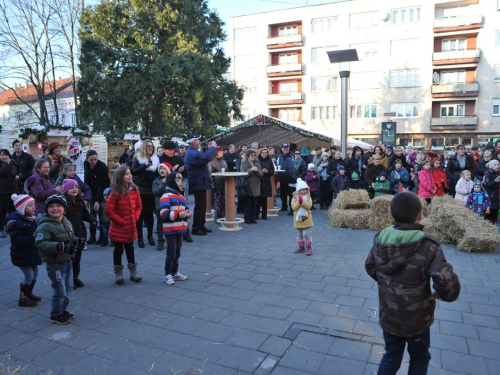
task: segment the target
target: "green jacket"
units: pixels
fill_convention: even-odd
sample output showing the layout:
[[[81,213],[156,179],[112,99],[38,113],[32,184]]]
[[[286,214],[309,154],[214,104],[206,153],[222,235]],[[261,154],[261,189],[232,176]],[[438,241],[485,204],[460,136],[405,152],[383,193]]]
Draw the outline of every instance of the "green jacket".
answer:
[[[375,197],[391,194],[391,187],[390,182],[386,180],[387,181],[382,182],[378,181],[378,177],[377,180],[374,185],[374,189],[375,193],[374,195]],[[381,188],[382,186],[382,190]]]
[[[62,222],[55,220],[47,214],[41,214],[37,219],[37,229],[35,233],[35,242],[42,261],[46,263],[58,263],[70,260],[75,256],[58,251],[58,244],[68,241],[73,244],[74,234],[72,225],[64,216]]]

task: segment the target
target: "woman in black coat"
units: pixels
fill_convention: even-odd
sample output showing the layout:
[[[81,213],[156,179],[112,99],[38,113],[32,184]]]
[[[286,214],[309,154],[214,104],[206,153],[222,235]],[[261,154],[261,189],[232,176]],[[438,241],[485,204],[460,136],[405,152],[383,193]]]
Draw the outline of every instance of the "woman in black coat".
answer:
[[[454,198],[455,194],[455,187],[460,177],[461,171],[467,170],[471,172],[472,181],[475,177],[475,163],[472,156],[465,153],[465,145],[458,145],[456,154],[450,157],[446,169],[446,173],[449,183],[450,189],[450,193]]]
[[[485,215],[485,219],[488,220],[494,224],[497,222],[500,205],[499,192],[500,194],[500,179],[499,164],[498,160],[491,160],[487,165],[487,170],[485,174],[485,179],[484,183],[485,189],[489,196],[491,200],[491,206],[490,213]]]
[[[364,174],[367,168],[366,161],[364,157],[363,150],[359,146],[355,146],[353,149],[352,157],[346,160],[346,166],[345,164],[346,171],[346,175],[351,179],[353,172],[356,172],[361,180],[364,180]]]
[[[0,226],[0,238],[5,238],[6,236],[4,230],[5,218],[7,214],[14,211],[13,201],[11,199],[11,195],[18,192],[19,171],[15,162],[10,158],[11,154],[7,149],[2,149],[0,153]]]
[[[267,220],[267,198],[272,196],[272,191],[273,187],[271,183],[271,177],[274,173],[274,166],[272,161],[269,155],[269,150],[266,148],[262,148],[260,152],[258,159],[262,169],[263,175],[260,180],[261,186],[261,194],[257,203],[257,219],[259,216],[259,212],[261,212],[261,216],[263,220]]]

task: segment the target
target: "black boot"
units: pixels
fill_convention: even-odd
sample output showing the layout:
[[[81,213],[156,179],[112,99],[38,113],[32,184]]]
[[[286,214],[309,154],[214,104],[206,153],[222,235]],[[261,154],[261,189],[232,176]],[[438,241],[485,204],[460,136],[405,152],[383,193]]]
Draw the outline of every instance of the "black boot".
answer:
[[[162,251],[164,247],[164,240],[159,240],[157,245],[157,249],[158,251]]]
[[[184,241],[189,242],[189,243],[193,242],[189,228],[189,226],[186,232],[183,236]]]
[[[80,280],[78,276],[74,278],[74,289],[83,287],[84,285],[84,283]]]
[[[28,285],[20,284],[20,297],[18,302],[18,306],[23,307],[33,307],[37,305],[37,302],[29,299],[29,292],[31,288],[31,285]]]
[[[90,229],[90,237],[88,241],[87,240],[87,244],[94,244],[96,241],[96,228],[95,226],[91,226]]]
[[[101,247],[105,247],[109,245],[108,239],[106,238],[104,238],[101,243]]]
[[[150,246],[155,246],[156,244],[156,243],[152,235],[148,235],[147,240],[148,238],[148,242]]]
[[[142,237],[139,237],[138,240],[138,244],[139,248],[145,248],[145,246],[144,241]]]
[[[28,295],[28,298],[32,301],[37,301],[35,302],[41,301],[41,297],[37,296],[32,293],[34,287],[36,283],[36,279],[33,279],[31,283],[30,288]]]

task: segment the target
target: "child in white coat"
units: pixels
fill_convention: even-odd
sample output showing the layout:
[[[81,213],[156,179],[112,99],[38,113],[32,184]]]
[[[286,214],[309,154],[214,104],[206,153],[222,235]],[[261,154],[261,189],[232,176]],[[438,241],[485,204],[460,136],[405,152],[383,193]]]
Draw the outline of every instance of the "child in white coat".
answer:
[[[456,193],[455,195],[455,199],[460,200],[466,203],[469,195],[472,191],[474,183],[471,179],[471,172],[467,170],[465,170],[461,172],[461,177],[458,181],[455,188]]]

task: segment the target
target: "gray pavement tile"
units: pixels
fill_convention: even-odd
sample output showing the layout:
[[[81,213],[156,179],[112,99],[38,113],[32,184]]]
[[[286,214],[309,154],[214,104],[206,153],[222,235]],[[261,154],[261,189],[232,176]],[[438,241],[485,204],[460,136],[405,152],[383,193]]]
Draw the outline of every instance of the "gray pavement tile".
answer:
[[[463,321],[464,323],[479,326],[494,328],[500,328],[499,320],[495,317],[476,314],[468,313],[462,313]]]
[[[308,289],[306,290],[313,291],[317,291],[319,292],[323,290],[326,284],[322,282],[310,281],[306,280],[302,280],[297,286],[299,288]]]
[[[195,314],[193,316],[194,318],[208,321],[210,322],[219,323],[227,317],[230,313],[230,312],[224,309],[222,309],[214,307],[208,307],[210,306],[206,307],[205,307]]]
[[[206,321],[201,319],[197,319],[193,317],[185,316],[179,316],[169,325],[170,329],[179,332],[187,334],[191,334],[201,327],[206,324]]]
[[[179,296],[178,299],[183,301],[197,303],[203,303],[205,300],[211,296],[211,294],[205,292],[195,291],[186,291],[186,292]],[[169,298],[173,298],[171,297],[169,296]]]
[[[277,278],[278,276],[264,274],[260,273],[258,269],[257,269],[255,273],[249,278],[249,280],[268,284],[265,286],[272,286],[274,282]]]
[[[304,370],[295,370],[290,368],[279,366],[272,371],[272,375],[297,375],[312,374],[316,374],[316,372],[311,372]]]
[[[279,292],[279,295],[289,297],[298,298],[303,299],[309,294],[310,290],[297,287],[292,287],[288,286],[283,289],[283,290]]]
[[[238,330],[238,328],[223,325],[209,322],[208,321],[205,325],[196,330],[193,334],[193,336],[204,338],[208,340],[212,340],[217,342],[222,343],[227,340],[229,336],[231,336],[234,332]]]
[[[250,301],[244,301],[231,298],[224,296],[214,295],[205,301],[204,303],[209,306],[216,307],[227,310],[230,312],[242,312],[250,314],[254,314],[258,311],[264,306],[263,304]]]
[[[291,314],[293,310],[288,308],[277,306],[271,306],[267,305],[262,307],[262,309],[257,312],[257,315],[260,316],[278,319],[284,320]]]
[[[249,279],[256,274],[255,273],[255,272],[244,271],[240,270],[236,270],[227,275],[230,277],[233,277],[239,279],[245,279],[245,280]]]
[[[276,319],[260,317],[255,316],[247,314],[239,313],[235,312],[230,315],[222,322],[223,324],[239,328],[244,328],[250,330],[271,334],[279,335],[283,335],[287,330],[290,326],[290,322],[283,321]]]
[[[224,366],[251,373],[255,372],[255,371],[267,357],[267,354],[255,350],[233,347],[231,347],[222,357],[217,363]]]
[[[338,375],[342,375],[363,374],[366,367],[366,363],[358,360],[344,358],[331,356],[327,356],[325,359],[318,372],[319,375],[329,375],[333,374]]]
[[[70,366],[74,363],[84,358],[85,357],[85,353],[77,349],[61,345],[57,346],[59,347],[53,349],[39,357],[34,359],[32,363],[36,366],[48,369],[56,373]]]
[[[448,350],[441,350],[442,355],[442,359],[443,369],[448,370],[456,371],[461,373],[472,374],[484,374],[488,373],[486,365],[485,359],[474,355],[465,355],[462,353],[453,352]]]
[[[500,344],[491,342],[486,343],[480,340],[471,339],[467,339],[469,350],[471,355],[488,358],[496,360],[500,360]]]
[[[267,340],[257,349],[262,352],[268,353],[274,356],[281,357],[288,349],[292,343],[292,341],[284,338],[273,335],[270,335]]]
[[[306,297],[307,299],[318,302],[325,302],[333,304],[333,303],[337,296],[337,294],[329,293],[331,292],[315,291],[313,290],[308,293]]]
[[[93,330],[100,326],[110,319],[114,319],[116,317],[103,313],[97,312],[89,310],[85,308],[81,308],[73,304],[73,306],[70,306],[70,312],[75,314],[75,318],[71,324],[79,327]],[[74,309],[71,308],[74,307]]]
[[[295,287],[302,281],[297,277],[287,277],[280,275],[279,276],[274,282],[274,284],[278,285]]]
[[[268,338],[269,336],[268,334],[260,333],[243,329],[236,329],[227,339],[225,343],[229,345],[257,350]]]
[[[459,323],[463,322],[463,317],[461,312],[447,309],[445,309],[438,307],[435,311],[435,319],[439,319],[439,320],[455,322]]]
[[[372,281],[366,281],[355,279],[349,279],[346,285],[347,286],[355,288],[370,289],[372,289],[374,284],[376,284]]]
[[[302,331],[295,340],[292,344],[292,347],[299,348],[313,352],[325,354],[329,352],[330,348],[336,338],[332,336],[312,332]]]
[[[57,373],[63,375],[86,374],[104,374],[108,373],[116,366],[115,362],[99,357],[94,355],[86,354],[85,357],[72,364],[67,368],[63,370]]]
[[[437,309],[441,310],[442,309],[447,310],[460,311],[467,312],[471,312],[471,303],[467,302],[457,301],[455,301],[452,303],[437,300]]]
[[[335,294],[348,296],[350,293],[352,289],[353,288],[342,285],[338,285],[327,283],[323,291],[326,292]]]
[[[496,290],[492,287],[486,288],[488,287],[481,287],[465,285],[463,288],[466,292],[471,294],[482,295],[497,296]]]
[[[48,320],[49,320],[47,315],[33,314],[29,314],[28,317],[17,324],[12,326],[21,331],[28,333],[32,333],[36,334],[43,327],[48,325]]]
[[[335,300],[335,304],[353,306],[361,307],[363,306],[365,302],[365,298],[351,296],[343,295],[338,295],[336,299]]]
[[[0,331],[0,353],[5,353],[9,351],[16,346],[21,345],[33,339],[35,335],[30,334],[20,331],[16,329],[8,329]]]
[[[23,362],[16,359],[5,356],[0,355],[0,364],[2,371],[9,375],[13,374],[32,375],[47,374],[48,371],[32,364],[27,364]]]
[[[336,338],[327,354],[331,356],[360,361],[365,362],[368,360],[371,351],[373,346],[372,344],[363,342],[344,339]]]
[[[489,296],[495,297],[497,296],[492,294],[488,295],[469,293],[463,288],[460,293],[458,300],[459,301],[464,302],[468,302],[484,304],[488,304],[489,302]]]
[[[455,335],[461,337],[479,339],[479,335],[475,326],[464,324],[453,322],[443,321],[439,321],[439,332],[444,334]]]
[[[351,332],[356,324],[356,320],[343,318],[332,316],[325,315],[318,324],[325,329],[329,329],[336,330],[346,332]]]
[[[490,296],[488,297],[491,305],[500,306],[500,297],[496,297]]]
[[[378,323],[378,319],[376,322],[372,321],[364,321],[358,320],[355,324],[352,330],[352,333],[355,333],[360,335],[375,336],[382,336],[382,330]]]
[[[487,368],[489,374],[500,374],[500,361],[488,359],[485,359],[486,364]]]
[[[372,289],[363,289],[353,288],[350,293],[349,295],[351,296],[358,297],[374,299],[374,298],[378,298],[378,287],[376,290]]]
[[[325,359],[325,355],[320,353],[316,353],[297,346],[292,346],[284,355],[279,363],[279,367],[285,367],[293,369],[298,371],[316,373],[318,372]]]
[[[176,300],[171,303],[166,305],[168,306],[163,310],[167,313],[171,313],[177,315],[188,316],[192,316],[201,310],[203,306],[197,303],[186,301]],[[158,304],[155,308],[159,308]]]
[[[483,327],[476,327],[476,329],[479,335],[479,339],[483,341],[495,342],[500,344],[500,331],[499,329],[495,329]]]
[[[96,343],[102,340],[108,336],[92,330],[81,328],[71,333],[66,330],[71,326],[71,328],[78,327],[73,324],[65,325],[63,329],[60,325],[58,331],[53,333],[49,336],[46,335],[49,333],[44,330],[39,332],[54,342],[58,342],[63,344],[80,350],[84,350],[92,346]]]
[[[295,310],[288,316],[286,320],[291,322],[298,323],[315,326],[319,324],[319,323],[323,317],[323,314],[319,314],[314,312]]]
[[[33,337],[32,339],[27,342],[13,348],[3,354],[23,361],[28,363],[54,350],[59,347],[59,344],[46,340],[37,337]]]
[[[322,280],[324,276],[325,275],[321,274],[315,272],[313,273],[302,273],[298,275],[298,278],[302,280],[313,281],[317,282],[322,281]]]
[[[452,335],[448,335],[440,333],[431,333],[431,345],[436,348],[442,349],[446,349],[453,348],[454,351],[465,354],[469,354],[469,349],[467,343],[470,339],[466,340],[465,338]]]
[[[216,363],[232,346],[225,343],[217,342],[201,338],[196,341],[188,347],[181,354],[201,361],[207,361],[212,363]]]
[[[462,277],[460,277],[460,282],[462,286],[474,286],[479,287],[488,286],[490,285],[484,285],[482,280],[478,278],[471,278],[463,277],[463,273],[462,272]]]
[[[281,301],[279,302],[279,306],[281,306],[291,308],[297,310],[301,310],[305,311],[309,306],[311,303],[311,301],[303,299],[298,299],[291,297],[283,297]]]
[[[133,329],[134,325],[133,321],[117,317],[109,316],[100,326],[96,328],[97,331],[102,333],[111,335],[116,336],[121,336],[121,337],[125,336],[127,332]]]
[[[472,310],[472,313],[484,315],[498,317],[496,318],[500,317],[500,308],[497,306],[491,305],[487,305],[471,303],[470,305]]]
[[[120,364],[114,364],[116,365],[105,374],[112,375],[121,375],[125,374],[130,375],[143,375],[149,371],[150,370],[146,371],[143,369],[139,369],[131,367],[126,365]],[[154,370],[154,365],[153,368]],[[68,374],[71,375],[73,374]]]
[[[145,315],[135,320],[139,324],[145,324],[161,328],[165,327],[178,317],[178,315],[170,313],[166,311],[158,310],[148,310]]]
[[[164,354],[163,350],[151,347],[146,344],[135,343],[134,345],[120,353],[115,359],[118,362],[125,365],[146,371],[150,370],[153,363]]]
[[[261,285],[261,282],[243,279],[242,280],[238,280],[234,282],[231,286],[237,288],[245,289],[249,290],[253,290],[257,288],[257,287]]]
[[[128,340],[119,337],[113,336],[108,336],[101,339],[97,342],[86,349],[87,352],[110,360],[114,360],[118,355],[127,349],[131,347],[134,343]]]
[[[165,335],[168,330],[163,328],[163,329],[158,327],[144,324],[140,325],[136,325],[132,330],[128,331],[125,337],[129,340],[137,343],[149,345],[154,343],[161,337]]]
[[[342,305],[338,311],[337,316],[350,319],[356,319],[368,321],[368,320],[373,319],[373,310],[368,310],[370,309]],[[378,321],[378,315],[377,317],[377,323]]]
[[[262,307],[265,305],[278,305],[283,298],[281,295],[278,295],[274,293],[279,293],[284,287],[279,286],[280,290],[278,290],[274,288],[270,288],[275,290],[274,292],[272,291],[267,292],[267,290],[259,293],[253,298],[252,297],[252,301],[257,302],[262,305]]]
[[[336,316],[340,308],[340,306],[329,303],[312,301],[308,306],[306,311],[324,315]]]
[[[256,375],[267,375],[271,373],[281,358],[269,355],[268,355],[264,361],[263,361],[259,367],[254,373]]]

